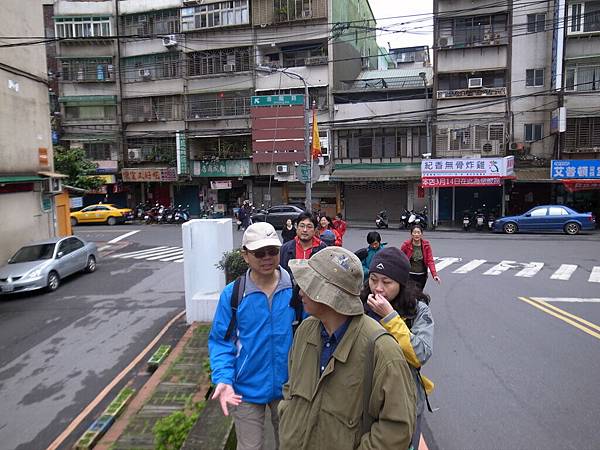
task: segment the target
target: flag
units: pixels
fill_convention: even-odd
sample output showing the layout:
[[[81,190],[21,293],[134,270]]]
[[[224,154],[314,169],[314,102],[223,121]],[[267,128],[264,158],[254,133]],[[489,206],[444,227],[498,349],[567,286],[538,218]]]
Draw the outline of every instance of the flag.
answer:
[[[317,121],[316,108],[313,108],[312,136],[312,142],[311,149],[312,159],[315,160],[322,156],[320,143],[318,126]]]

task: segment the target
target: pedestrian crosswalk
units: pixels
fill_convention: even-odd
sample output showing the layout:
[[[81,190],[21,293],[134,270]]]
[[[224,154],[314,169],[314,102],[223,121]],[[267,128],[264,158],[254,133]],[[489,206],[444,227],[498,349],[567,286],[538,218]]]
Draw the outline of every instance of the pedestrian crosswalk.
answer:
[[[466,259],[459,257],[434,257],[436,268],[438,272],[442,271],[465,275],[476,271],[485,276],[493,276],[512,275],[520,278],[547,277],[550,272],[549,280],[568,281],[578,271],[585,271],[588,282],[600,283],[600,266],[595,266],[590,269],[574,264],[562,264],[557,268],[549,266],[543,262],[519,262],[512,260],[490,261],[483,259]],[[146,249],[109,255],[113,258],[182,263],[184,259],[182,247],[172,246],[158,246]]]
[[[466,261],[461,258],[453,257],[434,257],[437,271],[439,272],[445,269],[451,270],[453,274],[467,274],[479,268],[483,271],[484,265],[494,264],[481,273],[486,276],[497,276],[510,273],[517,277],[526,278],[531,278],[542,273],[543,269],[548,266],[543,262],[519,262],[511,260],[503,260],[499,262],[492,262],[482,259],[474,259]],[[552,272],[549,278],[553,280],[569,281],[578,269],[585,271],[589,269],[573,264],[561,264],[557,269],[549,268]],[[600,266],[594,266],[590,272],[587,282],[600,283]],[[463,263],[460,266],[452,270],[456,263]]]

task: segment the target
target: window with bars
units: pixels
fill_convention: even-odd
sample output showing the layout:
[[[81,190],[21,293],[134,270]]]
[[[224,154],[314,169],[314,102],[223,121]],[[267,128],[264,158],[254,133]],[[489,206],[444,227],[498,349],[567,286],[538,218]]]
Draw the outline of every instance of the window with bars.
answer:
[[[248,116],[250,112],[250,91],[231,91],[229,92],[224,92],[205,94],[192,94],[187,97],[188,112],[187,119],[202,119],[224,117]]]
[[[69,121],[82,120],[114,120],[116,116],[116,106],[112,105],[84,105],[78,106],[70,105],[65,107],[65,120]]]
[[[491,44],[507,37],[507,22],[508,16],[502,12],[502,14],[486,15],[466,17],[459,17],[448,19],[441,19],[439,22],[440,38],[452,38],[452,46],[465,46]]]
[[[106,37],[111,35],[110,17],[105,16],[101,16],[99,17],[59,17],[55,18],[55,35],[59,38],[79,38],[102,37]]]
[[[250,61],[251,47],[240,48],[222,49],[195,52],[187,54],[188,60],[188,76],[197,76],[218,74],[234,72],[250,71]]]
[[[174,135],[173,137],[139,138],[127,138],[127,146],[129,158],[129,163],[133,160],[142,161],[149,161],[166,163],[172,166],[176,164],[176,143]]]
[[[312,0],[273,0],[273,16],[275,22],[284,22],[304,19],[308,19],[312,17]]]
[[[600,63],[596,63],[596,65],[571,65],[566,67],[566,76],[565,89],[568,91],[600,91]]]
[[[526,69],[526,86],[531,87],[539,87],[544,85],[544,72],[545,72],[543,68],[539,69]]]
[[[173,120],[179,120],[182,118],[181,109],[182,104],[180,96],[158,96],[151,97],[127,99],[123,100],[124,122],[154,121]]]
[[[192,154],[196,160],[211,160],[217,158],[225,159],[240,158],[246,158],[251,156],[251,135],[243,135],[241,136],[226,136],[211,138],[193,139],[190,145],[190,149]]]
[[[249,24],[249,0],[234,0],[232,1],[225,1],[199,6],[189,7],[181,9],[181,31],[187,31],[198,29],[203,29],[228,26],[237,25]]]
[[[63,81],[82,82],[110,82],[115,81],[113,64],[112,63],[112,58],[83,58],[81,59],[69,59],[61,61],[61,76]]]
[[[114,143],[101,143],[84,143],[84,150],[86,157],[91,160],[111,160],[111,152],[114,147]]]
[[[493,145],[497,145],[497,152],[505,142],[505,124],[500,123],[484,125],[475,124],[445,128],[438,128],[435,138],[436,146],[436,150],[439,156],[466,155],[480,152],[484,145],[489,144],[491,140]]]
[[[414,158],[419,157],[427,151],[426,132],[425,127],[413,127],[411,128],[389,128],[346,130],[341,130],[337,132],[338,142],[338,157],[341,158]]]
[[[325,43],[318,43],[314,44],[305,44],[283,47],[281,52],[283,57],[283,67],[299,67],[313,64],[313,62],[317,62],[321,63],[324,57],[325,64],[327,61],[327,47]]]
[[[600,117],[587,117],[583,118],[568,118],[565,136],[565,151],[569,152],[574,152],[584,150],[591,150],[600,148]]]
[[[158,35],[179,33],[180,27],[179,10],[162,10],[160,11],[155,11],[142,14],[126,15],[122,17],[122,28],[121,33],[126,36],[141,36]]]
[[[591,32],[596,32],[600,31],[600,1],[590,1],[588,2],[573,3],[568,6],[568,15],[567,29],[569,34],[573,34]]]
[[[534,33],[541,32],[545,31],[545,27],[546,15],[543,13],[536,14],[527,14],[527,33]]]
[[[160,79],[179,78],[181,74],[181,65],[179,53],[162,53],[126,58],[122,58],[122,74],[124,82],[129,82],[148,81]]]

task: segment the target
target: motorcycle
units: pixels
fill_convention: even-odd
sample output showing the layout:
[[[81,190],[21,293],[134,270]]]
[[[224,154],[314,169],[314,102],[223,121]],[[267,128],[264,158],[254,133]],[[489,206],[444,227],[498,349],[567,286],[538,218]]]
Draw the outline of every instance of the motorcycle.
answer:
[[[484,227],[485,223],[485,214],[480,210],[478,210],[475,214],[475,226],[477,231],[482,231]]]
[[[386,228],[387,229],[389,225],[388,220],[387,213],[384,209],[377,214],[375,221],[375,224],[378,229],[382,228]]]
[[[427,207],[424,207],[422,211],[420,212],[411,211],[409,212],[407,229],[415,225],[419,225],[426,230],[428,221],[427,214]]]
[[[146,211],[145,215],[144,216],[144,220],[146,224],[156,223],[160,223],[162,219],[162,212],[164,209],[164,207],[158,203],[156,203],[155,206]]]
[[[182,223],[186,222],[191,219],[190,218],[189,209],[189,205],[186,205],[186,208],[182,208],[182,205],[178,205],[178,206],[175,211],[174,216],[174,222],[177,223]]]
[[[467,232],[468,232],[471,225],[471,218],[468,211],[466,211],[463,215],[463,230]]]
[[[489,231],[493,231],[494,224],[495,220],[495,217],[493,213],[491,213],[488,215],[487,222],[487,226]]]
[[[408,223],[411,212],[404,208],[404,210],[401,216],[400,221],[400,228],[404,228],[404,229],[408,228]]]

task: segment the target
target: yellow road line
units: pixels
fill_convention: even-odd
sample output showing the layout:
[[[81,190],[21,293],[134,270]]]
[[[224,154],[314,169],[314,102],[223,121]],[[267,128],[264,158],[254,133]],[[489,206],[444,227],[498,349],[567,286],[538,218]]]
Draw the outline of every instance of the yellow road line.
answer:
[[[525,297],[517,297],[522,301],[528,303],[538,309],[571,325],[600,340],[600,333],[595,333],[597,332],[591,330],[571,319],[553,311],[549,308],[547,308],[543,305],[537,301],[535,301]],[[574,317],[580,321],[587,322],[582,319],[558,308],[554,307],[552,308],[556,310],[561,312],[560,313]],[[598,326],[593,326],[596,328]]]
[[[536,301],[551,309],[552,309],[568,317],[578,321],[585,325],[598,331],[600,331],[600,326],[579,317],[561,309],[545,301],[540,298],[530,298],[531,300]]]
[[[137,355],[135,359],[112,380],[96,397],[93,401],[84,408],[81,412],[69,425],[47,448],[47,450],[56,450],[83,421],[92,411],[110,392],[143,358],[168,330],[171,326],[185,314],[185,310],[175,315],[145,348]]]

